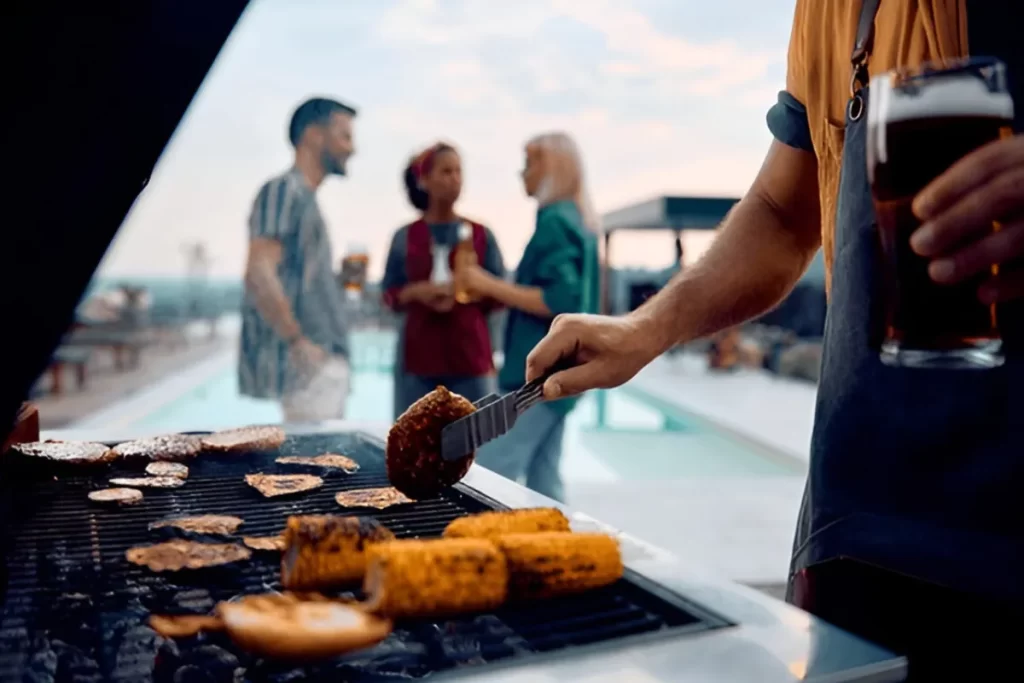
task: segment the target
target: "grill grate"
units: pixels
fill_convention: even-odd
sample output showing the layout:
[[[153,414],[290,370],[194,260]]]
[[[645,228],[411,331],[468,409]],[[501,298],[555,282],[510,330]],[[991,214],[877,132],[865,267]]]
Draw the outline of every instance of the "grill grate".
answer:
[[[325,486],[294,498],[265,499],[243,482],[244,473],[306,471],[294,466],[276,465],[273,455],[203,457],[192,463],[188,483],[177,490],[148,490],[141,506],[107,510],[88,503],[87,492],[104,485],[106,477],[128,473],[24,479],[5,475],[1,501],[6,507],[2,575],[5,591],[0,616],[0,681],[153,681],[157,683],[241,681],[377,681],[420,678],[438,672],[538,657],[543,653],[630,637],[703,630],[724,624],[675,598],[658,596],[631,578],[583,595],[456,620],[403,624],[378,647],[304,669],[255,659],[234,647],[221,633],[173,642],[158,637],[145,623],[149,613],[206,613],[217,602],[243,594],[279,590],[279,554],[255,552],[252,561],[224,568],[160,574],[126,563],[123,552],[130,546],[155,542],[167,535],[147,529],[151,522],[171,516],[211,513],[234,514],[246,520],[237,535],[269,535],[281,531],[288,515],[346,511],[333,501],[337,491],[388,485],[379,447],[353,434],[290,437],[279,454],[345,453],[361,464],[357,474],[323,472]],[[452,518],[492,508],[464,491],[450,490],[439,497],[381,511],[358,509],[347,512],[376,518],[401,538],[438,536]]]

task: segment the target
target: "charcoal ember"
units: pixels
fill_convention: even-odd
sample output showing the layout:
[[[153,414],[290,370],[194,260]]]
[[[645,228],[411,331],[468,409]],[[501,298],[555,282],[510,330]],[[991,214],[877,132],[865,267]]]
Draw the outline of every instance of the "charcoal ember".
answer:
[[[441,456],[441,433],[447,425],[474,412],[475,407],[468,399],[439,385],[437,388],[414,403],[397,419],[388,434],[386,449],[386,470],[389,481],[397,489],[414,500],[430,498],[461,480],[468,472],[474,460],[475,452],[450,462]]]

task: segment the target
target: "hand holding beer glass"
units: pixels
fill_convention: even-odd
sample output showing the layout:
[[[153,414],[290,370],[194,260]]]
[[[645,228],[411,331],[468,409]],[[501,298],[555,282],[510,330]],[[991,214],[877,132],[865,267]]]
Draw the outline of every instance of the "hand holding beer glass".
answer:
[[[980,369],[1001,366],[1003,359],[996,304],[983,304],[977,295],[980,284],[998,273],[998,264],[992,264],[988,272],[960,284],[937,284],[928,273],[930,259],[916,254],[910,246],[910,236],[922,225],[911,208],[916,195],[961,158],[989,142],[1012,135],[1014,105],[1006,83],[1005,65],[996,59],[978,58],[947,65],[926,65],[918,69],[893,71],[872,78],[868,111],[868,176],[876,210],[885,281],[885,332],[881,347],[881,360],[888,365],[919,368]]]

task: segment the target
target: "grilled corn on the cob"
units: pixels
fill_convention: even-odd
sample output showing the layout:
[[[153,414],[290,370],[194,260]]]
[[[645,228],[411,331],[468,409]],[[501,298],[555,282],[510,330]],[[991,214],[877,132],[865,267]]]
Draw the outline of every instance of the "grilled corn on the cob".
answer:
[[[509,573],[509,598],[522,600],[545,598],[580,592],[607,585],[621,578],[624,570],[618,543],[614,537],[598,533],[543,532],[539,533],[510,534],[498,537],[494,541],[505,557]]]
[[[367,570],[364,585],[368,610],[388,618],[440,617],[493,609],[501,605],[507,597],[508,575],[505,560],[493,542],[483,539],[437,539],[433,540],[405,540],[376,544],[369,548]]]
[[[282,557],[281,580],[283,587],[290,589],[305,589],[324,588],[362,580],[365,572],[367,548],[374,543],[392,540],[394,535],[374,519],[328,515],[290,516],[284,535],[285,549]]]
[[[569,519],[558,508],[532,508],[489,512],[458,518],[448,524],[443,535],[450,538],[465,537],[488,538],[504,534],[529,533],[552,531],[570,531]]]

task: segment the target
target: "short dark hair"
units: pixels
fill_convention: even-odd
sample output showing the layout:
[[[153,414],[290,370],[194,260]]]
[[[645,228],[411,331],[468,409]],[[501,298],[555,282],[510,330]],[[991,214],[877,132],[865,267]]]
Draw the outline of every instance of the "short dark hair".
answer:
[[[288,128],[288,137],[293,147],[297,146],[307,128],[311,125],[326,125],[334,113],[341,113],[354,117],[358,113],[354,107],[329,98],[315,97],[307,100],[298,106],[292,116]]]

